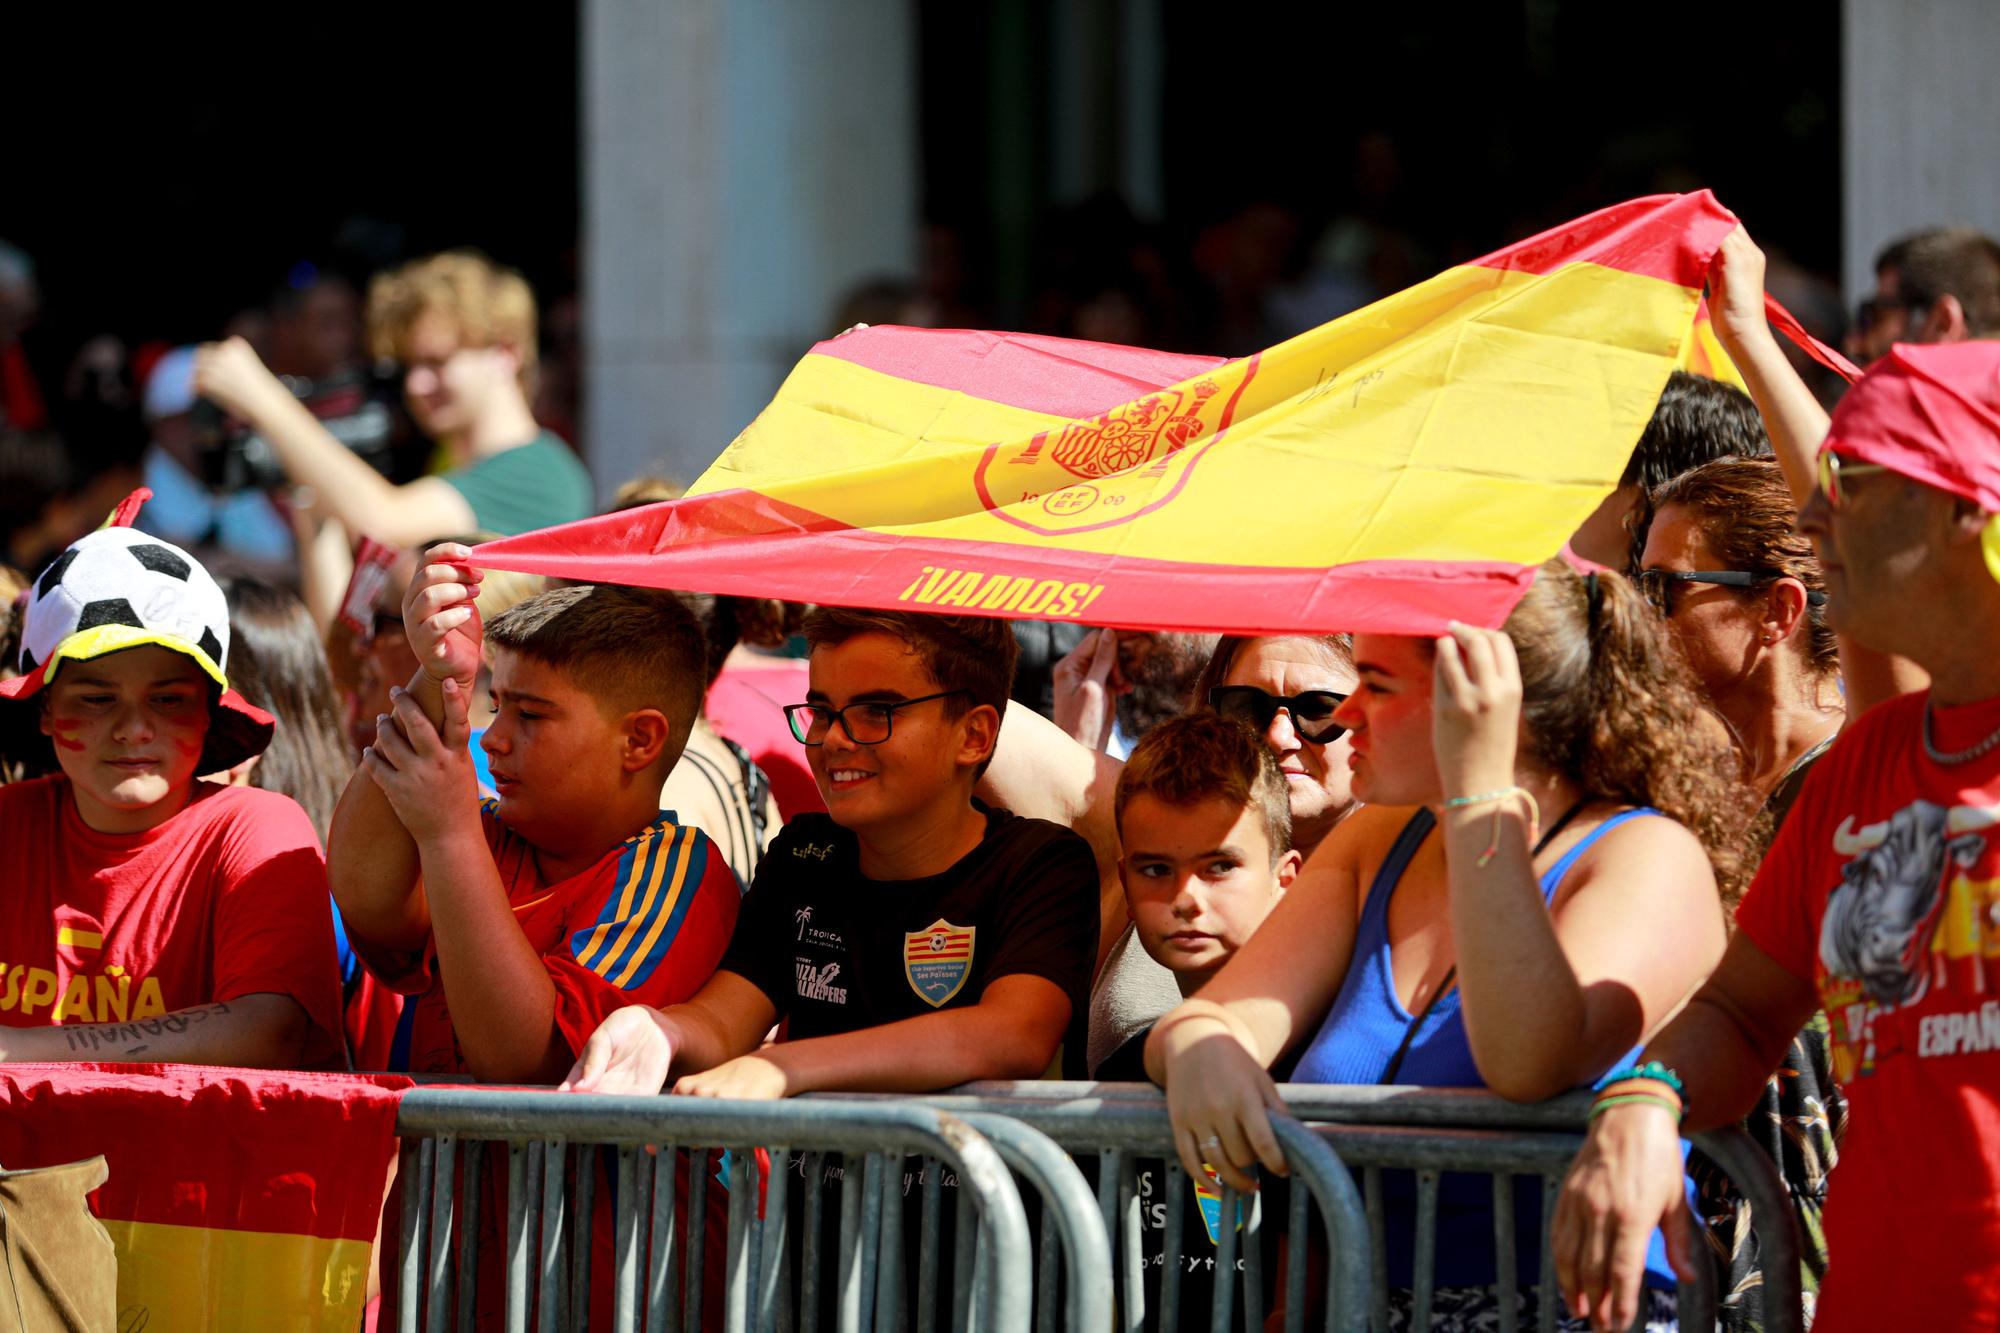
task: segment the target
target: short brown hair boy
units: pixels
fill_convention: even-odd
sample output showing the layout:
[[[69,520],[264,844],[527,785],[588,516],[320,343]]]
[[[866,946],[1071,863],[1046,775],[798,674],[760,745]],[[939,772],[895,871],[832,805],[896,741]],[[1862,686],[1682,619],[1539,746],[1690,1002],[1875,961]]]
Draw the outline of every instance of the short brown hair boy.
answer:
[[[507,609],[486,626],[486,641],[563,671],[606,710],[620,712],[655,707],[671,721],[673,736],[663,757],[669,770],[678,759],[703,702],[706,644],[699,624],[675,593],[613,585],[572,585],[540,593]]]
[[[1286,781],[1269,746],[1244,723],[1212,713],[1198,711],[1168,720],[1148,733],[1131,752],[1118,779],[1114,800],[1114,816],[1121,820],[1130,801],[1145,793],[1170,806],[1189,806],[1214,798],[1258,810],[1274,866],[1291,848],[1291,819]]]
[[[958,717],[978,706],[990,706],[1004,717],[1019,650],[1010,622],[998,618],[940,615],[818,606],[804,618],[803,631],[810,647],[836,646],[862,634],[881,633],[907,643],[942,690],[964,691],[970,700],[945,700],[946,717]]]

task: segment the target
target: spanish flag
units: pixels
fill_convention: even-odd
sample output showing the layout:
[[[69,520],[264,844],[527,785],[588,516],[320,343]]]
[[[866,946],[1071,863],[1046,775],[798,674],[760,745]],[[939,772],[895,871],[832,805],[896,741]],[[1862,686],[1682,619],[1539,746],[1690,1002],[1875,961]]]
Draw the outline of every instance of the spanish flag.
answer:
[[[819,343],[682,500],[483,544],[474,561],[488,567],[582,579],[882,608],[1027,617],[1123,627],[1249,633],[1347,630],[1434,635],[1451,619],[1497,627],[1534,575],[1614,486],[1671,370],[1705,356],[1693,327],[1708,264],[1736,221],[1708,192],[1626,202],[1521,242],[1245,359],[1226,361],[1016,334],[871,328]]]
[[[112,1238],[117,1258],[118,1327],[168,1333],[207,1329],[352,1330],[361,1326],[372,1248],[393,1152],[397,1100],[410,1081],[401,1077],[262,1072],[174,1065],[0,1065],[0,1160],[10,1169],[51,1166],[103,1155],[109,1178],[92,1196],[93,1211]]]

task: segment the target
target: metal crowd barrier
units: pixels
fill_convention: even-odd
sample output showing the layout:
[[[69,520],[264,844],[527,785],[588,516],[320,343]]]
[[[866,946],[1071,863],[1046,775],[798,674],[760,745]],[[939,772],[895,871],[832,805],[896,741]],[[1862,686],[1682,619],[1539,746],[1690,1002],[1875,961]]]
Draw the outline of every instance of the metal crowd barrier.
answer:
[[[1493,1177],[1498,1327],[1516,1333],[1514,1175],[1539,1176],[1544,1200],[1537,1326],[1553,1330],[1561,1307],[1548,1240],[1555,1193],[1580,1143],[1592,1097],[1581,1092],[1534,1105],[1513,1103],[1481,1090],[1285,1084],[1278,1091],[1295,1116],[1346,1165],[1362,1172],[1367,1243],[1349,1246],[1329,1216],[1334,1264],[1328,1328],[1382,1330],[1388,1325],[1383,1170],[1408,1169],[1416,1175],[1417,1203],[1411,1327],[1427,1327],[1434,1293],[1437,1206],[1443,1173],[1480,1173]],[[1787,1190],[1773,1163],[1738,1127],[1691,1137],[1747,1197],[1760,1247],[1765,1326],[1772,1333],[1803,1331],[1799,1240]],[[1150,1085],[1040,1081],[968,1085],[951,1095],[919,1099],[940,1109],[999,1111],[1033,1125],[1075,1152],[1093,1147],[1090,1123],[1123,1126],[1143,1107],[1164,1119],[1164,1096]],[[1703,1264],[1696,1282],[1678,1284],[1679,1322],[1684,1331],[1716,1327],[1714,1272]],[[1211,1333],[1229,1333],[1228,1309],[1218,1297]],[[1160,1328],[1173,1333],[1170,1297],[1163,1295]],[[1128,1291],[1133,1237],[1121,1237]],[[1339,1307],[1341,1291],[1367,1294],[1350,1309]],[[1694,1253],[1710,1254],[1697,1219]],[[1123,1128],[1109,1132],[1102,1142],[1131,1143]],[[1286,1275],[1294,1286],[1303,1280],[1302,1265],[1292,1264]],[[1287,1292],[1287,1316],[1301,1307],[1296,1292]],[[1122,1329],[1140,1327],[1128,1304]],[[1151,1145],[1172,1155],[1170,1138]],[[1366,1266],[1356,1275],[1348,1258]],[[1106,1228],[1118,1232],[1107,1209]]]
[[[941,1280],[952,1333],[1018,1333],[1032,1322],[1041,1330],[1179,1333],[1197,1321],[1180,1307],[1187,1179],[1178,1162],[1162,1095],[1148,1084],[984,1083],[921,1099],[832,1093],[777,1103],[569,1096],[456,1087],[413,1090],[402,1102],[401,1329],[472,1327],[477,1232],[460,1220],[479,1213],[479,1153],[486,1142],[508,1145],[505,1327],[526,1332],[532,1300],[539,1331],[590,1327],[592,1169],[564,1185],[568,1149],[616,1149],[613,1329],[694,1330],[717,1326],[703,1290],[704,1225],[690,1225],[676,1255],[674,1148],[699,1147],[685,1205],[691,1223],[706,1219],[709,1149],[729,1148],[727,1259],[721,1328],[818,1332],[825,1159],[844,1153],[835,1277],[837,1333],[909,1333],[903,1292],[905,1156],[923,1157],[915,1333],[934,1333]],[[1440,1177],[1449,1172],[1492,1176],[1499,1328],[1516,1330],[1514,1176],[1539,1177],[1544,1209],[1538,1326],[1553,1329],[1561,1305],[1547,1239],[1555,1190],[1577,1149],[1590,1100],[1583,1094],[1522,1106],[1476,1090],[1280,1085],[1297,1121],[1273,1121],[1293,1179],[1282,1235],[1289,1248],[1281,1296],[1287,1333],[1304,1333],[1310,1213],[1316,1209],[1326,1238],[1325,1330],[1352,1333],[1387,1327],[1384,1170],[1411,1170],[1417,1182],[1412,1327],[1426,1327],[1433,1302]],[[1764,1318],[1771,1333],[1802,1330],[1799,1245],[1788,1196],[1772,1162],[1738,1129],[1693,1138],[1749,1199],[1763,1263]],[[1267,1235],[1260,1197],[1221,1193],[1219,1218],[1244,1220],[1216,1231],[1210,1333],[1262,1329]],[[1163,1252],[1157,1311],[1148,1308],[1138,1172],[1157,1160],[1164,1181]],[[805,1159],[800,1288],[794,1311],[786,1193],[794,1159]],[[958,1228],[948,1271],[940,1254],[941,1161],[959,1172]],[[1714,1328],[1713,1277],[1679,1288],[1680,1327]],[[1014,1174],[1030,1185],[1042,1204],[1039,1242],[1032,1239]],[[1076,1163],[1095,1161],[1095,1196]],[[768,1149],[771,1172],[763,1177],[753,1149]]]
[[[589,1328],[597,1150],[615,1152],[612,1312],[595,1323],[623,1333],[689,1333],[717,1326],[703,1274],[710,1152],[728,1149],[727,1268],[719,1325],[728,1333],[796,1329],[817,1333],[825,1266],[820,1252],[826,1158],[844,1155],[833,1273],[837,1333],[905,1333],[903,1210],[906,1156],[925,1160],[916,1279],[916,1333],[934,1333],[939,1290],[948,1291],[952,1333],[1027,1333],[1033,1280],[1029,1225],[1009,1167],[1035,1184],[1068,1262],[1073,1330],[1107,1326],[1107,1261],[1088,1188],[1064,1154],[1022,1126],[981,1125],[914,1103],[728,1102],[696,1099],[599,1097],[459,1087],[407,1092],[397,1118],[402,1140],[398,1327],[405,1333],[473,1328],[478,1299],[481,1156],[489,1145],[507,1149],[504,1326],[512,1333],[555,1330]],[[942,1183],[941,1163],[958,1175],[957,1236],[948,1276],[938,1249]],[[675,1228],[677,1149],[691,1149],[683,1242]],[[802,1158],[803,1220],[795,1242],[788,1225],[794,1156]],[[795,1243],[800,1265],[796,1312],[791,1275]],[[768,1152],[768,1176],[757,1163],[756,1148]]]

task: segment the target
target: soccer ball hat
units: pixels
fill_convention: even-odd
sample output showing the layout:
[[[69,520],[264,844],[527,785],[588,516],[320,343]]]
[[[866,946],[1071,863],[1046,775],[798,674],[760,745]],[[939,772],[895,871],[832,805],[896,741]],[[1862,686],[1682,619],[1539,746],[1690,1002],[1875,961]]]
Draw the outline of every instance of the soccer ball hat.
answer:
[[[13,757],[26,757],[48,743],[40,734],[37,695],[67,662],[83,661],[142,646],[159,646],[192,658],[215,684],[217,695],[198,772],[211,773],[229,769],[264,750],[273,735],[275,720],[230,689],[225,673],[230,632],[227,599],[208,572],[188,552],[128,526],[149,491],[141,489],[120,505],[108,525],[71,543],[27,589],[18,676],[0,682],[0,747]]]

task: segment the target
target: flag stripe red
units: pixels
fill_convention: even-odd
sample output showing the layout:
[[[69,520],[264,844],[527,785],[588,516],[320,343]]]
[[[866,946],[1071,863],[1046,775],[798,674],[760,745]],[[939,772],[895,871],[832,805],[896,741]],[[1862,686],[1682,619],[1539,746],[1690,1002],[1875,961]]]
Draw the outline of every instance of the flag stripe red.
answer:
[[[1717,246],[1738,226],[1737,219],[1706,190],[1680,195],[1652,196],[1623,203],[1566,223],[1471,262],[1474,266],[1546,274],[1573,263],[1588,262],[1697,289],[1704,285],[1709,260]]]
[[[401,1088],[411,1086],[405,1077],[280,1073],[167,1065],[16,1064],[0,1067],[0,1160],[10,1169],[54,1165],[104,1154],[110,1166],[109,1180],[94,1196],[99,1217],[111,1220],[371,1241],[376,1233]]]
[[[1287,568],[1166,561],[1001,542],[927,538],[853,527],[750,491],[734,489],[480,544],[472,558],[480,567],[664,588],[702,587],[718,594],[780,598],[884,609],[980,614],[982,607],[928,604],[903,596],[934,567],[1023,576],[1075,592],[1039,613],[1043,618],[1122,628],[1254,633],[1328,632],[1363,621],[1380,633],[1433,634],[1444,619],[1497,628],[1531,583],[1534,569],[1504,562],[1362,561],[1331,568]],[[1215,608],[1217,624],[1197,624],[1191,611]]]

